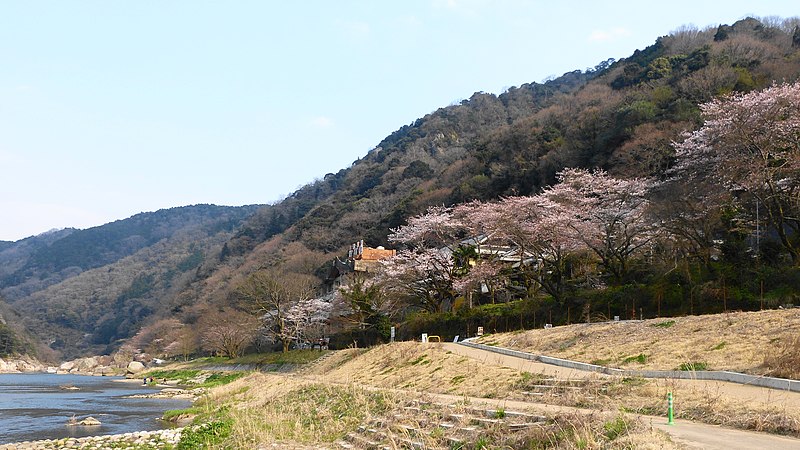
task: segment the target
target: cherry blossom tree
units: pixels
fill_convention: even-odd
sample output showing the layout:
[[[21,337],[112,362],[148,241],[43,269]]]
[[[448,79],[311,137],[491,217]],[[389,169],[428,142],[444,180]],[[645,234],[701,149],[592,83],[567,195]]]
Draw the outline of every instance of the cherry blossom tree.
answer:
[[[414,250],[400,250],[395,256],[381,261],[382,270],[378,276],[378,280],[384,287],[389,295],[398,295],[407,298],[412,305],[431,312],[441,312],[449,310],[450,303],[455,296],[453,285],[456,275],[451,252],[447,249],[441,248],[421,248]]]
[[[381,261],[382,269],[379,280],[389,294],[405,296],[413,305],[432,312],[439,312],[448,310],[455,295],[453,283],[458,274],[452,258],[452,250],[458,241],[467,235],[467,230],[462,219],[454,215],[452,208],[442,207],[430,207],[426,213],[409,218],[408,224],[394,229],[389,236],[389,241],[406,247],[398,252],[396,256]]]
[[[385,262],[385,273],[390,285],[419,300],[422,307],[430,311],[440,311],[456,293],[467,295],[482,285],[490,286],[503,284],[498,258],[502,253],[506,266],[516,267],[514,276],[523,280],[527,289],[537,286],[560,302],[566,298],[567,290],[582,279],[589,280],[585,262],[587,251],[594,252],[607,272],[615,279],[622,281],[628,272],[631,258],[651,240],[653,233],[646,214],[650,182],[639,179],[623,180],[614,178],[601,171],[591,172],[580,169],[568,169],[561,173],[558,184],[535,196],[514,196],[491,202],[474,201],[451,208],[432,208],[426,214],[409,219],[409,225],[395,230],[390,239],[394,241],[414,245]],[[465,248],[474,247],[474,255],[470,257],[461,256]],[[507,260],[511,253],[516,253],[517,262]],[[441,247],[431,247],[429,243],[435,243]]]
[[[441,247],[449,245],[457,239],[464,236],[465,232],[464,224],[458,217],[454,216],[452,208],[433,206],[428,209],[426,213],[409,218],[407,224],[392,230],[388,238],[390,242],[399,243],[411,248]]]
[[[530,198],[538,209],[537,214],[528,218],[529,222],[526,227],[530,232],[529,241],[525,247],[526,251],[535,255],[537,263],[534,267],[537,272],[537,280],[541,287],[558,302],[563,302],[570,286],[575,284],[576,274],[573,263],[577,256],[585,251],[585,243],[572,232],[575,221],[575,217],[572,212],[542,195]]]
[[[329,302],[319,298],[310,298],[299,300],[286,311],[285,320],[286,332],[292,336],[292,340],[299,343],[309,342],[321,338],[324,334],[324,328],[327,323],[333,309],[333,305]]]
[[[546,189],[542,195],[556,204],[565,223],[573,232],[573,237],[581,241],[597,255],[604,270],[617,282],[623,282],[629,271],[632,258],[650,243],[654,236],[655,231],[648,213],[649,202],[648,195],[653,184],[649,180],[637,178],[629,179],[621,179],[609,176],[606,172],[600,170],[592,172],[584,169],[566,169],[558,174],[558,183]],[[571,221],[562,216],[572,216]]]
[[[499,285],[506,284],[512,279],[522,283],[530,295],[534,289],[541,288],[559,301],[563,300],[571,273],[569,266],[569,256],[580,250],[582,244],[566,231],[571,218],[555,203],[543,196],[511,196],[494,202],[473,202],[454,208],[455,215],[463,216],[463,221],[471,232],[482,237],[476,245],[483,260],[497,260],[501,254],[506,260],[505,265],[507,270],[500,271],[496,265],[485,267],[488,276],[483,281],[491,290],[492,282]],[[518,258],[515,262],[510,260],[512,252]],[[469,278],[482,276],[480,272]]]
[[[501,273],[503,266],[497,260],[485,257],[476,259],[473,265],[467,265],[467,269],[453,284],[454,290],[466,297],[469,307],[473,307],[473,300],[472,296],[474,292],[479,290],[485,285],[492,295],[492,299],[494,304],[494,294],[496,290],[496,285],[502,283]]]
[[[569,232],[569,223],[575,219],[556,203],[543,195],[510,197],[494,202],[480,203],[476,202],[457,208],[457,213],[463,215],[470,230],[486,237],[483,247],[494,246],[498,247],[509,246],[515,247],[519,260],[517,264],[518,274],[542,288],[560,302],[564,297],[567,281],[571,274],[569,268],[569,256],[582,249],[582,242],[574,238],[574,233]],[[526,272],[533,272],[533,277],[527,277]]]
[[[188,361],[190,355],[194,354],[200,347],[199,336],[196,330],[195,330],[190,326],[184,324],[177,333],[172,341],[165,347],[164,352],[165,356],[169,357],[182,356],[184,361]]]
[[[131,344],[135,347],[153,355],[164,356],[175,356],[166,349],[177,339],[179,332],[185,327],[180,321],[174,318],[158,320],[151,324],[141,328],[137,334],[131,340]]]
[[[701,128],[687,136],[683,142],[675,144],[677,161],[674,171],[688,179],[709,177],[721,183],[725,188],[738,195],[743,206],[758,203],[760,211],[769,223],[795,265],[800,265],[800,252],[795,241],[800,228],[800,110],[800,83],[775,85],[761,91],[734,95],[700,105],[705,121]],[[755,208],[746,207],[751,219]]]

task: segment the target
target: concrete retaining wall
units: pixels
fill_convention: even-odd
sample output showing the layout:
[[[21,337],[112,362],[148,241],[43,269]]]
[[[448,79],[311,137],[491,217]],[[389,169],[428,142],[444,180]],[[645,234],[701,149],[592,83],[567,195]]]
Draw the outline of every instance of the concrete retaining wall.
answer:
[[[758,376],[726,371],[681,371],[659,370],[624,370],[541,355],[537,355],[520,351],[474,343],[469,340],[458,342],[466,346],[514,357],[525,359],[572,369],[630,377],[690,379],[722,381],[796,392],[800,392],[800,381],[770,377]]]

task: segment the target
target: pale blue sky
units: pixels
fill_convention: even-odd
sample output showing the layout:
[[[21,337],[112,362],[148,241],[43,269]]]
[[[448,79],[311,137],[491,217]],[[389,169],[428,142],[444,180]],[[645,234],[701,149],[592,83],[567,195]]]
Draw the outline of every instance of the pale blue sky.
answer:
[[[593,66],[606,59],[626,57],[685,23],[702,27],[732,22],[748,15],[792,17],[799,14],[795,1],[561,1],[481,0],[349,1],[52,0],[0,1],[0,240],[15,240],[54,228],[95,226],[144,211],[200,203],[235,205],[273,202],[309,181],[348,166],[391,132],[428,113],[480,91],[499,93],[506,88]]]

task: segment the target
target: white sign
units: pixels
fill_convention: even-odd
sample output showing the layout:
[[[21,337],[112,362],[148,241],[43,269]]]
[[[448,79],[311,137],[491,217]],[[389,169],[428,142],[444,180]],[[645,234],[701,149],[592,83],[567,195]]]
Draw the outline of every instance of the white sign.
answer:
[[[423,343],[427,343],[428,341],[428,335],[427,333],[423,333],[421,336],[421,342]]]
[[[482,336],[484,333],[484,328],[482,326],[478,326],[480,327],[477,327],[477,336]]]

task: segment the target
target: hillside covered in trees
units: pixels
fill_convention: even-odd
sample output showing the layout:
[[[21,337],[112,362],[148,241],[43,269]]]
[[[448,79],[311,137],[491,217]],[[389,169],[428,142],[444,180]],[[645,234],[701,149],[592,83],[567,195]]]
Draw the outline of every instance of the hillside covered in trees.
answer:
[[[230,238],[244,220],[257,210],[259,206],[225,207],[209,205],[197,205],[139,214],[127,219],[84,230],[67,229],[49,232],[4,245],[0,251],[0,297],[24,318],[15,318],[16,326],[27,329],[48,344],[49,348],[69,356],[84,353],[103,353],[114,347],[116,341],[136,333],[142,322],[154,313],[169,314],[163,310],[162,300],[178,292],[195,277],[207,256],[217,257],[225,241]]]
[[[94,352],[115,348],[132,335],[131,346],[170,356],[201,351],[232,353],[221,342],[266,346],[335,331],[342,342],[381,340],[392,323],[407,337],[423,331],[463,335],[478,323],[497,330],[583,320],[595,317],[699,313],[794,303],[800,284],[794,216],[776,213],[796,209],[797,130],[790,125],[800,117],[800,106],[792,93],[763,90],[800,80],[800,19],[749,19],[708,29],[683,27],[625,59],[600,62],[594,69],[574,71],[548,81],[514,87],[499,95],[478,92],[462,102],[439,109],[389,135],[364,157],[303,187],[280,202],[260,208],[247,220],[218,222],[220,233],[159,240],[157,229],[110,241],[106,234],[89,237],[66,229],[55,242],[0,243],[2,293],[13,307],[29,318],[31,329],[57,351]],[[783,144],[781,157],[767,150],[761,164],[718,165],[722,155],[710,155],[716,142],[741,143],[743,137],[713,124],[729,120],[728,112],[757,111],[763,122],[789,119],[786,130],[767,137]],[[397,248],[408,265],[389,267],[396,285],[380,283],[380,277],[351,279],[344,290],[326,294],[325,280],[335,257],[344,257],[352,243],[362,239],[369,245]],[[761,190],[763,183],[741,184],[746,168],[765,167],[776,187],[771,194]],[[520,264],[500,268],[487,248],[517,248]],[[93,267],[77,249],[94,248],[101,253]],[[442,247],[450,250],[441,261],[413,259],[425,254],[440,259]],[[124,282],[109,284],[108,277],[124,269]],[[776,114],[769,106],[776,97],[787,105]],[[741,156],[760,148],[756,138],[754,146],[740,145]],[[429,223],[423,231],[409,234],[415,224]],[[45,331],[57,324],[58,334]],[[432,225],[448,223],[447,231]]]

